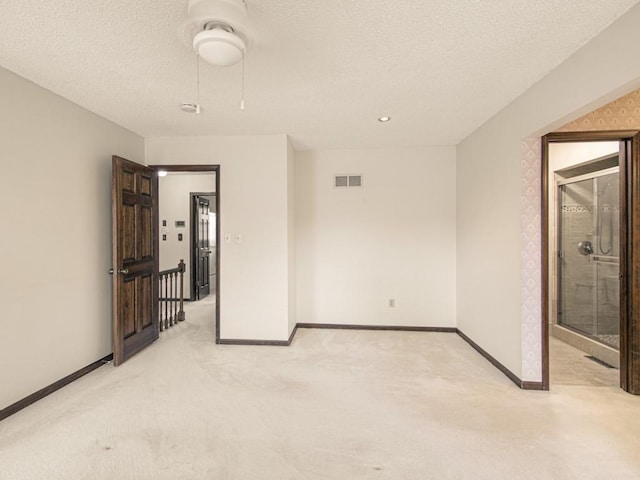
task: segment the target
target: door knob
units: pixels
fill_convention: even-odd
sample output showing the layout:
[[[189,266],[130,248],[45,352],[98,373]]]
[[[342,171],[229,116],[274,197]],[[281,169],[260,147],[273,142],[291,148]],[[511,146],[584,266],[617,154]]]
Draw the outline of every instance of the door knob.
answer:
[[[117,273],[122,274],[128,274],[129,272],[129,270],[127,269],[118,269]],[[113,275],[114,274],[114,270],[112,267],[109,271],[109,274]]]

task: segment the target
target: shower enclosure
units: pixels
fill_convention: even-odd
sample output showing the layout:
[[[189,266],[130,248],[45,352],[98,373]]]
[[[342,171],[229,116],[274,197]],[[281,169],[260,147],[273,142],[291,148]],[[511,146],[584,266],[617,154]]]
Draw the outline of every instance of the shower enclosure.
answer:
[[[619,254],[620,239],[619,234],[619,181],[618,166],[574,177],[558,182],[558,273],[558,325],[566,328],[614,349],[619,350],[620,319]]]

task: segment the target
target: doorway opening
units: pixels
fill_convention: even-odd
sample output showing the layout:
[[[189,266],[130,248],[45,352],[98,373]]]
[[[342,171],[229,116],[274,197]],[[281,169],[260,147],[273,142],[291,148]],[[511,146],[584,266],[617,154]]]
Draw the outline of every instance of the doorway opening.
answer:
[[[156,227],[158,230],[159,270],[171,268],[183,259],[185,266],[183,296],[185,303],[186,321],[190,321],[190,311],[198,316],[200,326],[215,330],[215,341],[218,342],[220,333],[220,277],[219,273],[220,257],[218,250],[220,225],[219,206],[219,197],[220,173],[218,165],[152,165],[153,169],[161,173],[158,179],[159,215]]]
[[[636,281],[634,266],[638,262],[630,246],[638,236],[639,223],[637,202],[632,201],[640,192],[636,173],[638,169],[638,132],[634,131],[554,133],[543,137],[542,147],[543,163],[543,326],[543,385],[548,388],[550,382],[579,384],[581,380],[591,384],[618,386],[631,393],[640,393],[640,361],[635,354],[640,323],[631,313],[633,304],[638,301],[638,291],[630,288]]]
[[[211,293],[215,294],[216,260],[218,247],[216,241],[216,216],[217,218],[215,192],[190,192],[190,216],[191,220],[190,235],[190,246],[191,282],[190,297],[192,301],[198,301],[203,299]]]

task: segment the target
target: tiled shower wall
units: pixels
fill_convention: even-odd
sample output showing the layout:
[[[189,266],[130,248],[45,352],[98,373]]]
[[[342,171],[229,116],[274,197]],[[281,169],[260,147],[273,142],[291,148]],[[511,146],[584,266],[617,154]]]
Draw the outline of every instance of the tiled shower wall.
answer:
[[[564,190],[564,194],[560,195],[561,207],[559,212],[561,225],[559,230],[561,245],[560,270],[559,268],[561,286],[560,291],[561,306],[559,310],[559,323],[563,323],[588,333],[592,334],[596,331],[595,327],[597,316],[594,310],[597,283],[594,266],[589,257],[581,254],[577,247],[580,242],[590,241],[594,246],[597,242],[594,236],[595,229],[593,199],[593,180],[589,180],[567,185]]]

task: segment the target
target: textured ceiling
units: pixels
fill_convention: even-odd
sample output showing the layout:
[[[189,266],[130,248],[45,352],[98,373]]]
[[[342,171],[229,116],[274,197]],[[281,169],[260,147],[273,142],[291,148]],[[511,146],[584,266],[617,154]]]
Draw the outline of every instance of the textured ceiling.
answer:
[[[187,0],[0,0],[0,65],[143,136],[264,134],[289,133],[298,149],[380,147],[456,144],[634,5],[640,0],[410,0],[248,0],[253,43],[247,54],[247,76],[246,111],[239,111],[241,66],[223,68],[202,64],[201,77],[203,115],[181,113],[180,103],[195,102],[195,55],[190,45],[190,27],[186,16]],[[381,115],[391,115],[392,121],[382,125],[376,119]]]

